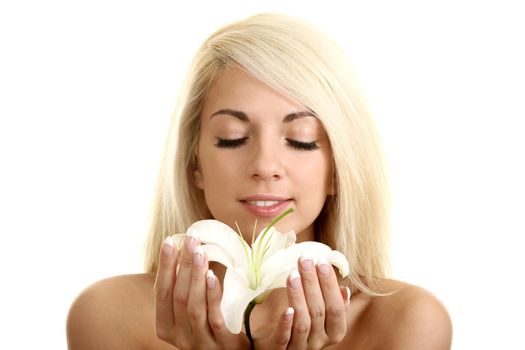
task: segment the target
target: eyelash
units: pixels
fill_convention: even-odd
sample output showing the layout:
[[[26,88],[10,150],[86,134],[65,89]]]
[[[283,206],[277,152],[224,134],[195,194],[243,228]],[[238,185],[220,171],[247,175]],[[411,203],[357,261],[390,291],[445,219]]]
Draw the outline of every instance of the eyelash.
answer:
[[[319,149],[319,147],[315,141],[309,142],[302,142],[291,139],[286,138],[286,140],[290,146],[296,149],[301,150],[311,151]]]
[[[244,138],[232,139],[225,139],[219,138],[215,146],[219,148],[233,149],[238,148],[247,143],[248,137],[242,137]],[[319,149],[319,147],[315,141],[309,142],[302,142],[291,139],[286,138],[288,145],[295,149],[300,150],[311,151]]]
[[[226,139],[218,138],[218,140],[215,146],[221,148],[235,149],[245,144],[248,139],[248,137],[242,137],[244,138],[232,139]]]

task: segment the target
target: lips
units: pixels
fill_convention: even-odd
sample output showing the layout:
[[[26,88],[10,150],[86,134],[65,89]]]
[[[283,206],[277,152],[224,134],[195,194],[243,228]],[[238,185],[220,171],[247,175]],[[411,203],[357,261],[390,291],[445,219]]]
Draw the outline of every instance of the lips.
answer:
[[[280,196],[270,195],[256,195],[254,196],[250,196],[240,200],[241,204],[253,215],[257,217],[265,218],[269,218],[274,217],[278,215],[289,207],[292,200],[288,198]]]

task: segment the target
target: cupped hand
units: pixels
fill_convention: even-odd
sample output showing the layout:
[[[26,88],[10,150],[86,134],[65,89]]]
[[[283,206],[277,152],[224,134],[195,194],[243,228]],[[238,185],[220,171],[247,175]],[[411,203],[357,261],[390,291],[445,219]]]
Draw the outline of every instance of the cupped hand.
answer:
[[[189,235],[180,254],[169,237],[162,245],[154,291],[155,295],[155,327],[158,338],[182,350],[191,349],[249,349],[249,341],[244,333],[234,334],[227,329],[220,309],[220,303],[222,296],[221,288],[217,279],[208,268],[208,260],[198,242],[198,238]]]
[[[330,264],[321,258],[316,267],[311,258],[302,257],[298,264],[298,270],[292,272],[287,283],[287,294],[290,307],[282,313],[279,320],[270,332],[264,330],[255,335],[255,349],[321,349],[327,346],[341,342],[347,333],[348,322],[346,318],[350,302],[350,290],[346,287],[340,287],[335,272]]]

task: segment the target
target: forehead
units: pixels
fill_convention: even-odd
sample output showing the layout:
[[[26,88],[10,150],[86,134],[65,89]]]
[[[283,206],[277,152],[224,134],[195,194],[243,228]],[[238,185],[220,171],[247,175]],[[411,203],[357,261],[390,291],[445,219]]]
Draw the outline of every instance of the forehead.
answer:
[[[241,110],[247,114],[255,116],[262,113],[267,114],[283,116],[292,112],[303,111],[307,109],[300,103],[294,99],[273,89],[264,83],[238,68],[227,68],[220,72],[210,87],[205,99],[202,113],[204,118],[208,118],[216,111],[222,109],[236,109]]]

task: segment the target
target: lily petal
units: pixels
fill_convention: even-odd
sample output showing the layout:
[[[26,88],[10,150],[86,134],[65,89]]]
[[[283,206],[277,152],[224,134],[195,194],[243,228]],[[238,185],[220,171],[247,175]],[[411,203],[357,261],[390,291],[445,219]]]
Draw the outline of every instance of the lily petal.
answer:
[[[320,257],[324,257],[328,262],[338,268],[342,277],[346,277],[349,272],[349,264],[345,256],[337,250],[333,250],[328,246],[324,244],[318,242],[310,241],[306,241],[292,246],[288,249],[301,251],[300,252],[299,256],[304,253],[305,254],[312,257],[314,264],[318,263]]]
[[[213,261],[218,262],[228,268],[232,268],[235,266],[235,262],[232,256],[225,251],[220,247],[210,244],[203,244],[202,247],[204,252],[208,258],[209,261]]]
[[[179,252],[182,248],[184,240],[185,239],[187,235],[185,233],[183,234],[174,234],[171,236],[173,239],[175,247],[176,245]]]
[[[312,242],[308,241],[293,245],[286,249],[280,250],[268,258],[262,267],[262,276],[261,285],[268,285],[268,288],[280,288],[286,286],[286,280],[293,269],[297,268],[297,263],[302,254],[312,257],[313,263],[317,265],[319,258],[324,257],[330,263],[338,267],[340,273],[344,278],[349,272],[349,266],[348,262],[343,254],[337,251],[333,250],[328,246],[318,242]]]
[[[243,275],[245,271],[238,269],[227,269],[224,279],[224,291],[221,303],[221,311],[224,318],[225,324],[229,331],[235,334],[240,333],[242,327],[244,312],[251,301],[265,290],[261,286],[255,290],[250,289],[247,279]]]
[[[276,252],[283,249],[287,248],[294,244],[296,240],[296,235],[293,230],[283,234],[272,227],[266,235],[263,240],[259,240],[260,236],[261,238],[264,230],[260,233],[256,240],[254,244],[254,253],[259,249],[264,250],[260,253],[264,253],[264,258],[262,262],[266,261],[268,257],[272,256]],[[260,245],[264,245],[259,248],[256,248]]]
[[[345,256],[340,252],[336,250],[333,250],[327,258],[327,261],[338,268],[339,272],[342,277],[346,277],[349,273],[349,264]]]
[[[250,254],[251,250],[250,246],[245,243],[234,230],[222,222],[215,220],[201,220],[196,222],[189,227],[187,233],[191,230],[196,230],[199,238],[202,243],[215,246],[221,249],[225,256],[229,256],[228,260],[221,257],[223,261],[215,260],[222,263],[224,261],[232,261],[234,266],[239,266],[247,267],[247,254]]]

